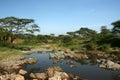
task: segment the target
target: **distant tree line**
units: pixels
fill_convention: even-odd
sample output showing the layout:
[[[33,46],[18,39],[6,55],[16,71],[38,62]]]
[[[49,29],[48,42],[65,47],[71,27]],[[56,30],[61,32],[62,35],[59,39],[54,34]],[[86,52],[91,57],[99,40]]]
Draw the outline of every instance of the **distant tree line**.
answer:
[[[120,48],[120,20],[116,21],[110,24],[114,27],[111,29],[107,29],[107,26],[101,26],[101,32],[99,32],[99,33],[94,30],[90,29],[87,27],[82,27],[78,30],[71,32],[67,32],[66,35],[61,35],[55,36],[54,34],[46,35],[39,35],[41,34],[36,35],[33,33],[41,31],[40,30],[40,27],[37,25],[33,19],[28,19],[12,17],[8,17],[4,18],[1,18],[0,21],[0,47],[7,46],[12,48],[14,46],[13,41],[18,38],[24,40],[23,44],[26,45],[46,44],[56,44],[61,47],[67,47],[72,49],[72,50],[76,49],[80,49],[84,48],[88,50],[94,50],[107,51],[111,48]]]

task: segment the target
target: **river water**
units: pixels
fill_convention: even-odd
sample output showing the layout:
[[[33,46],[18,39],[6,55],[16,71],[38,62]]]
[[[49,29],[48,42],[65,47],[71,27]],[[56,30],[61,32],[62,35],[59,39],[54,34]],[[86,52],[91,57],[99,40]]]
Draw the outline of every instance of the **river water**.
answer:
[[[50,59],[49,56],[50,56],[49,53],[44,54],[38,53],[32,53],[34,54],[27,55],[26,58],[32,58],[30,57],[35,58],[37,59],[37,63],[31,65],[29,64],[24,68],[29,72],[44,72],[47,67],[52,66],[60,66],[64,72],[69,73],[70,73],[80,76],[80,77],[88,79],[88,80],[120,80],[120,79],[115,79],[116,77],[116,76],[120,75],[120,71],[116,71],[103,69],[99,68],[97,62],[96,64],[92,64],[91,65],[90,60],[75,61],[76,60],[68,59],[62,60],[59,62],[55,64],[53,64],[53,59]],[[76,68],[74,68],[70,67],[70,65],[66,63],[70,61],[74,62],[74,63],[76,66]]]

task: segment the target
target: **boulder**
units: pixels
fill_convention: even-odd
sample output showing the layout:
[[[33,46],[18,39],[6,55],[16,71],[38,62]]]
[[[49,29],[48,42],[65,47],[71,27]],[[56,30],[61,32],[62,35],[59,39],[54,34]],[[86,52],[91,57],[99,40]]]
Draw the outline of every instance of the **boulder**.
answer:
[[[69,75],[67,73],[63,72],[61,72],[61,76],[60,74],[62,80],[69,80]]]
[[[24,75],[28,72],[27,71],[22,69],[20,69],[19,72],[19,74]]]
[[[23,66],[21,66],[17,63],[18,64],[13,64],[12,67],[12,69],[19,69]]]
[[[102,64],[100,64],[99,67],[102,68],[106,68],[106,65]]]
[[[36,78],[41,80],[45,80],[47,77],[45,73],[35,73]]]
[[[25,79],[22,75],[18,74],[17,74],[15,78],[15,80],[25,80]]]
[[[48,77],[53,77],[54,75],[55,70],[54,67],[50,67],[46,69],[46,73]]]
[[[62,71],[60,67],[50,67],[46,69],[46,73],[48,76],[47,75],[48,79],[49,80],[69,80],[69,75],[67,73],[63,72]]]
[[[44,73],[31,73],[30,76],[31,78],[41,80],[45,80],[47,77],[48,76]]]
[[[69,80],[69,75],[68,77],[67,73],[63,72],[59,72],[55,71],[54,76],[50,78],[47,79],[50,80]]]
[[[34,79],[35,77],[36,79],[36,77],[34,73],[30,73],[30,75],[29,76]]]
[[[66,49],[65,52],[66,53],[71,53],[71,50],[70,49]]]
[[[101,60],[101,65],[100,63],[99,67],[109,69],[116,70],[120,70],[120,64],[116,63],[112,62],[114,61],[108,60]]]

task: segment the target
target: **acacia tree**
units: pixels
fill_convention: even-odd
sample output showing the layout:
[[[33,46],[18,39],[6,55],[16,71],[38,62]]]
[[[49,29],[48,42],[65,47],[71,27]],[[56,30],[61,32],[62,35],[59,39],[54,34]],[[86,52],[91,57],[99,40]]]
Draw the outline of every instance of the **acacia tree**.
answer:
[[[109,35],[111,33],[109,29],[107,29],[107,26],[101,26],[101,34],[105,35]]]
[[[81,37],[83,38],[92,37],[97,34],[96,31],[92,30],[88,28],[81,28],[78,30],[74,32],[76,33]]]
[[[120,35],[120,20],[116,21],[112,23],[113,27],[112,32],[113,30],[113,34],[114,32],[116,35],[116,33]]]
[[[32,33],[32,34],[37,31],[40,31],[39,26],[36,24],[35,24],[33,19],[27,19],[21,18],[11,17],[7,17],[5,18],[1,18],[0,21],[0,28],[2,28],[8,31],[8,33],[7,38],[10,45],[11,47],[13,40],[14,33],[15,34],[27,34],[25,33],[29,34]]]
[[[68,35],[74,37],[75,36],[75,32],[67,32]]]

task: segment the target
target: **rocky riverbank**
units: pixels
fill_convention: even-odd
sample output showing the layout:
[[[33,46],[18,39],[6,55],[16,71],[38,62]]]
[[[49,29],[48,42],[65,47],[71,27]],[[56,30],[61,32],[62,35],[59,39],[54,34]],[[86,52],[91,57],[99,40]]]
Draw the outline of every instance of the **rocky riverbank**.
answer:
[[[73,51],[67,50],[63,51],[65,50],[58,50],[58,51],[51,53],[50,54],[50,58],[55,60],[52,62],[55,63],[55,64],[64,59],[68,58],[73,59],[79,61],[77,60],[89,59],[94,58],[94,59],[93,63],[94,62],[97,64],[99,64],[99,67],[102,68],[114,70],[120,70],[120,64],[119,57],[115,56],[117,55],[110,54],[112,55],[101,52],[88,51],[88,52]],[[76,65],[72,65],[74,64],[70,62],[72,61],[69,62],[67,63],[71,65],[69,66],[74,66]]]
[[[20,56],[16,57],[12,57],[5,59],[1,60],[0,63],[1,63],[0,66],[0,80],[71,80],[69,79],[76,80],[87,80],[80,77],[81,76],[76,76],[72,74],[69,74],[63,71],[58,67],[49,67],[44,71],[46,72],[40,73],[28,73],[24,68],[25,65],[28,64],[33,64],[37,62],[38,61],[34,58],[25,59],[24,55],[23,57]],[[97,59],[96,58],[97,65],[99,62],[99,67],[102,68],[114,70],[120,70],[120,66],[118,57],[114,55],[104,54],[106,53],[89,52],[72,51],[70,50],[58,50],[53,52],[53,50],[51,49],[33,49],[31,53],[34,52],[43,52],[41,53],[51,52],[50,55],[50,59],[51,57],[54,61],[52,62],[55,63],[55,64],[61,60],[68,58],[76,60],[87,59],[88,59],[92,56],[98,56],[96,57]],[[73,61],[69,61],[66,63],[70,65],[70,67],[75,68],[76,66]],[[114,61],[116,58],[116,62]]]
[[[45,71],[44,73],[28,73],[24,68],[25,65],[28,64],[33,64],[37,61],[36,60],[32,58],[26,59],[24,58],[26,57],[21,57],[21,56],[19,57],[13,57],[5,59],[1,61],[0,62],[1,63],[0,66],[0,80],[71,80],[69,79],[76,80],[87,80],[82,78],[81,78],[78,76],[72,75],[74,74],[69,74],[65,72],[64,73],[60,67],[48,67]]]
[[[80,52],[74,51],[68,51],[70,52],[64,51],[58,51],[50,53],[50,58],[60,60],[61,59],[70,58],[76,60],[84,59],[88,59],[88,56],[85,54],[81,54]]]
[[[0,80],[25,80],[24,76],[28,73],[26,72],[28,71],[24,70],[24,66],[27,64],[31,64],[36,62],[35,61],[33,58],[27,59],[26,60],[24,56],[18,56],[16,57],[12,57],[5,59],[1,60],[0,63],[1,63],[0,66]]]
[[[120,64],[114,62],[110,60],[102,59],[96,61],[100,63],[99,67],[102,68],[114,70],[120,70]]]
[[[60,67],[48,67],[44,73],[30,73],[30,77],[31,79],[40,80],[86,80],[88,79],[84,79],[78,76],[76,76],[72,74],[67,74],[65,71],[64,73]]]

